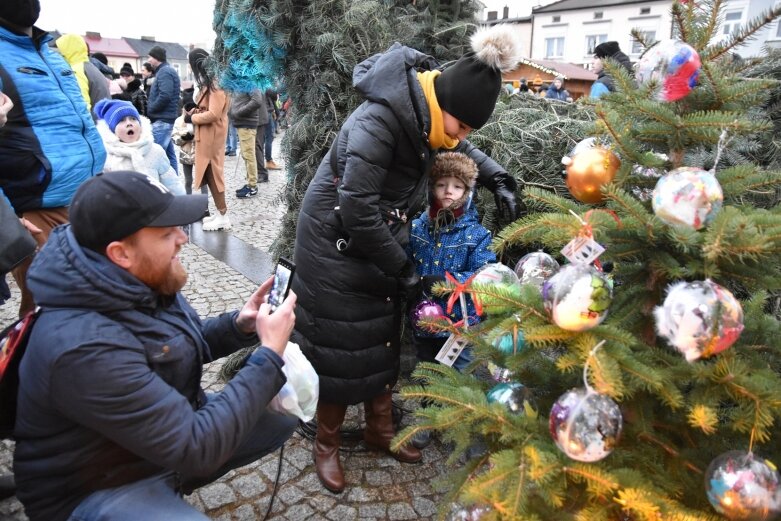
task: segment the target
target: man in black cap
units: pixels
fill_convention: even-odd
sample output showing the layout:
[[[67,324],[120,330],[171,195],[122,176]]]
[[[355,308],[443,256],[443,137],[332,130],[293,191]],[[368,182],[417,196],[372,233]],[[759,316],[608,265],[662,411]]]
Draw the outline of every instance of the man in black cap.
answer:
[[[298,420],[270,412],[266,407],[284,384],[282,356],[295,321],[295,296],[292,292],[272,316],[265,300],[273,280],[265,281],[241,309],[202,322],[180,292],[188,276],[177,255],[188,238],[180,227],[200,219],[208,205],[206,195],[174,196],[161,184],[137,172],[116,172],[98,175],[82,185],[71,205],[71,224],[57,227],[29,270],[30,287],[42,311],[35,324],[21,366],[14,466],[18,495],[31,521],[78,519],[207,519],[180,496],[278,448],[291,436]],[[222,392],[207,396],[200,386],[203,364],[259,342],[263,342]]]
[[[177,161],[172,136],[174,122],[179,115],[180,79],[176,71],[166,61],[167,55],[166,50],[160,46],[154,46],[149,50],[148,61],[154,69],[154,80],[148,94],[147,112],[146,114],[152,123],[152,130],[155,143],[159,144],[165,151],[172,168],[178,173]]]
[[[594,50],[593,70],[599,77],[590,89],[590,97],[597,98],[608,92],[615,92],[615,86],[614,79],[604,69],[603,59],[607,58],[612,59],[620,65],[626,68],[630,75],[633,73],[631,61],[627,55],[621,51],[618,42],[614,41],[608,41],[597,45]]]

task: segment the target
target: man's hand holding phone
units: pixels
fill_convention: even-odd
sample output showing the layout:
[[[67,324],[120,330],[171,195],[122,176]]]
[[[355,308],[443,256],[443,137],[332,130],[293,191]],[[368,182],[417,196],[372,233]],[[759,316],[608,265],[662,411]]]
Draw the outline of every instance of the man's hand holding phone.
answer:
[[[260,308],[257,314],[256,323],[257,333],[261,340],[262,345],[271,349],[281,357],[282,356],[295,324],[295,307],[297,298],[294,292],[290,291],[285,299],[276,309],[272,314],[271,304],[265,303],[261,304]]]

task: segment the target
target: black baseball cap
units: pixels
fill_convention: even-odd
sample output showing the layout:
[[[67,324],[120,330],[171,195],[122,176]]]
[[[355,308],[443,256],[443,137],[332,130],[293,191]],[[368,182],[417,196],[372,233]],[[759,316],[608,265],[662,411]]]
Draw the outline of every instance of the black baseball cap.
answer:
[[[69,209],[69,218],[74,236],[82,246],[101,252],[112,242],[123,239],[146,227],[157,227],[180,226],[192,223],[202,218],[208,206],[207,196],[202,194],[175,196],[162,184],[146,175],[131,171],[116,171],[108,173],[99,174],[81,185],[74,196]]]

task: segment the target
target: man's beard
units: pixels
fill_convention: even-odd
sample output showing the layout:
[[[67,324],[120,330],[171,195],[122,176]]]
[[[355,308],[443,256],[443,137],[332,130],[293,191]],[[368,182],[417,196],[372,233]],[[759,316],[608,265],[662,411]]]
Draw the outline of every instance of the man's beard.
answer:
[[[155,269],[153,263],[149,257],[145,256],[141,261],[139,270],[140,274],[138,278],[158,294],[165,296],[173,296],[183,288],[187,281],[188,274],[180,262],[173,262],[164,268]]]

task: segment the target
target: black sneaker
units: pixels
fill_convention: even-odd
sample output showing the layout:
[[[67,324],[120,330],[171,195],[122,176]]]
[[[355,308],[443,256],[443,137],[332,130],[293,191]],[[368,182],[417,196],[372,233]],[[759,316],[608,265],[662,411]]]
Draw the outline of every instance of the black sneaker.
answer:
[[[239,189],[238,189],[235,191],[237,195],[243,191],[246,191],[244,190],[248,189],[249,185],[245,184],[244,186]]]
[[[253,188],[248,186],[246,186],[240,190],[236,193],[237,198],[247,198],[255,196],[258,192],[257,188]]]

